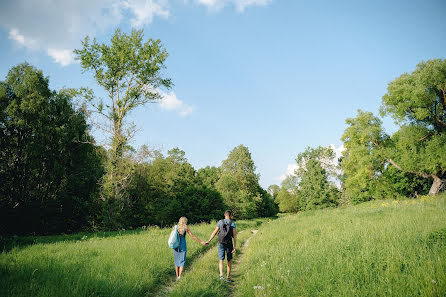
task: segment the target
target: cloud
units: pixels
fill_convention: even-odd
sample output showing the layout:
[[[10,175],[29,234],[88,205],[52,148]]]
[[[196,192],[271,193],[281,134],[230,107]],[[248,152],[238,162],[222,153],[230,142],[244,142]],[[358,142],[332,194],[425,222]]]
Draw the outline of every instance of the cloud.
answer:
[[[119,25],[128,20],[132,26],[138,28],[152,23],[155,17],[169,18],[170,14],[167,0],[99,0],[41,1],[15,0],[13,1],[0,1],[0,26],[6,29],[9,33],[9,39],[13,40],[19,46],[35,51],[43,52],[52,58],[57,63],[63,66],[71,64],[75,61],[70,53],[80,45],[80,41],[87,35],[94,36]]]
[[[72,51],[64,49],[61,50],[49,48],[47,50],[48,55],[53,58],[55,62],[61,64],[62,66],[66,66],[71,64],[74,63],[74,56]]]
[[[160,104],[161,109],[171,111],[176,111],[182,116],[186,116],[194,112],[195,108],[186,104],[179,99],[177,97],[175,93],[173,92],[166,93],[160,90],[158,90],[159,93],[162,97]]]
[[[154,16],[159,16],[166,19],[171,15],[168,8],[168,1],[141,0],[128,0],[123,3],[123,7],[128,8],[134,16],[130,21],[133,27],[140,27],[151,24],[153,21]]]
[[[208,9],[212,10],[217,11],[230,4],[234,5],[237,11],[241,13],[244,12],[245,8],[249,6],[265,6],[271,3],[273,1],[271,0],[196,0],[197,3],[204,5],[208,7]]]

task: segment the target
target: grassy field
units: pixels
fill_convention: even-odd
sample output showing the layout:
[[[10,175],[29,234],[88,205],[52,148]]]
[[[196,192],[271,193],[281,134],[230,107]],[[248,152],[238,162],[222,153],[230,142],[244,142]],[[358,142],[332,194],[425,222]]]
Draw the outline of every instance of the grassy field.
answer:
[[[65,236],[66,240],[60,242],[64,237],[50,237],[57,242],[49,243],[42,243],[16,248],[12,248],[9,252],[0,254],[0,296],[145,296],[149,295],[165,282],[169,275],[174,275],[172,250],[168,248],[167,243],[169,229],[151,229],[143,232],[131,232],[113,233],[106,236],[84,235],[79,239],[79,235]],[[214,225],[203,224],[191,226],[192,232],[201,239],[207,239],[214,228]],[[206,248],[189,238],[188,243],[188,261],[190,262]],[[50,241],[48,238],[41,241]],[[78,240],[73,241],[72,236]]]
[[[7,242],[0,256],[0,296],[222,296],[446,296],[446,194],[438,198],[427,198],[393,201],[376,201],[350,207],[306,212],[295,215],[285,215],[276,220],[267,219],[236,222],[239,231],[238,250],[235,260],[235,285],[229,286],[218,279],[217,253],[214,239],[211,247],[204,247],[192,240],[188,240],[188,258],[184,278],[172,284],[174,274],[172,250],[167,247],[168,229],[155,228],[145,231],[80,234],[65,236],[16,238]],[[215,222],[211,224],[192,225],[191,231],[205,241],[215,227]],[[257,235],[251,237],[251,229],[258,229]],[[249,238],[249,244],[240,249],[241,244]]]
[[[306,212],[301,214],[285,217],[265,226],[250,242],[245,252],[241,269],[244,276],[236,287],[236,296],[446,296],[446,195],[439,198],[424,198],[415,200],[371,202],[352,207]]]

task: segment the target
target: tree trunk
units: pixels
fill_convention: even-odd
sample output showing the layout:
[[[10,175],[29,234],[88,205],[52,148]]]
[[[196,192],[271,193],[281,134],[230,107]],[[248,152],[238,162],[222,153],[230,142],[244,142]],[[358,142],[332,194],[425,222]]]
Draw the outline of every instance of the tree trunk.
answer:
[[[429,192],[430,195],[438,195],[442,185],[444,181],[442,179],[435,175],[432,175],[433,179],[433,182]]]

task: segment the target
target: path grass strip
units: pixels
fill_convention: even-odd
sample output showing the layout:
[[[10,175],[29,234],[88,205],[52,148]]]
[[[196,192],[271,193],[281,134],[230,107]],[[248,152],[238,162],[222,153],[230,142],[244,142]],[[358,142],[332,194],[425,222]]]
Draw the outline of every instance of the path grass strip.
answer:
[[[170,288],[168,296],[174,297],[185,296],[190,296],[194,297],[198,296],[205,297],[209,297],[213,296],[218,297],[228,296],[230,293],[229,287],[227,283],[219,279],[219,274],[217,250],[216,243],[215,246],[212,248],[205,254],[194,262],[190,269],[186,268],[186,272],[183,278]],[[237,242],[238,250],[234,258],[235,261],[240,256],[241,250],[240,248],[247,239],[252,236],[251,229],[257,229],[263,221],[270,221],[270,219],[261,219],[263,220],[245,221],[237,221],[237,227],[238,231]],[[215,238],[213,242],[218,242]]]
[[[446,286],[446,194],[438,198],[428,198],[398,201],[376,201],[352,207],[305,212],[301,214],[283,217],[268,225],[262,227],[257,235],[252,238],[244,251],[243,260],[239,268],[243,277],[235,288],[235,296],[445,296]]]

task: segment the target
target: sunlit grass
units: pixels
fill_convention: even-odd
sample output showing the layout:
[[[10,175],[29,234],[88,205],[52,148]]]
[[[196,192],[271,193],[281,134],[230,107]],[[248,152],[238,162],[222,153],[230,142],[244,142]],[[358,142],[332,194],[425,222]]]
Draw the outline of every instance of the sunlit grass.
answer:
[[[306,212],[292,216],[286,216],[264,227],[251,241],[245,252],[241,269],[244,276],[236,288],[236,296],[444,296],[446,292],[446,218],[445,195],[439,198],[427,197],[411,200],[377,201],[352,207]]]
[[[211,297],[228,296],[228,285],[226,282],[219,280],[219,261],[217,251],[217,237],[213,241],[214,247],[196,261],[191,270],[184,275],[184,278],[177,282],[168,295],[172,297],[191,296]],[[237,228],[238,232],[237,241],[237,249],[233,259],[236,261],[241,252],[241,246],[244,244],[245,240],[251,236],[251,230],[259,228],[261,223],[267,221],[272,221],[269,219],[245,221],[237,221]],[[226,274],[226,260],[224,271]]]

